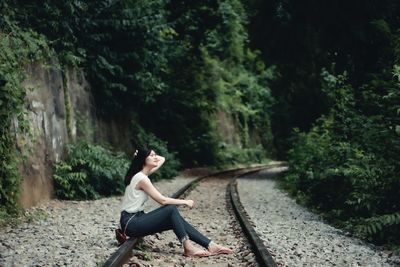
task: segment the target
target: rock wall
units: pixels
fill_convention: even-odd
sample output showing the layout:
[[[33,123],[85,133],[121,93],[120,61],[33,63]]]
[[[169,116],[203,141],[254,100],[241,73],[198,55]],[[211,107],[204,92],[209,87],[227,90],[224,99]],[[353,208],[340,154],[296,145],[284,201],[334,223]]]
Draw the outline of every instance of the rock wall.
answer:
[[[30,130],[30,136],[17,134],[17,147],[25,156],[22,161],[20,168],[23,178],[20,202],[23,207],[28,207],[36,204],[41,201],[51,199],[53,195],[53,184],[52,179],[54,162],[63,158],[66,145],[74,140],[81,139],[96,143],[107,142],[117,149],[127,151],[131,149],[129,134],[129,121],[123,118],[105,119],[97,115],[89,85],[82,70],[71,68],[64,72],[64,77],[56,62],[51,62],[48,67],[38,63],[31,64],[26,68],[27,77],[23,86],[29,89],[26,96],[27,114]]]
[[[218,110],[214,115],[218,130],[220,132],[220,136],[224,142],[228,144],[233,145],[240,147],[242,147],[241,141],[240,139],[239,132],[232,116],[221,110]]]
[[[220,139],[227,144],[235,146],[239,148],[242,148],[246,146],[255,146],[262,143],[262,139],[260,133],[252,129],[249,129],[248,135],[248,143],[244,145],[243,138],[239,135],[241,135],[240,126],[236,120],[232,116],[232,115],[222,110],[218,110],[214,115],[213,113],[214,120],[219,133],[220,133]]]

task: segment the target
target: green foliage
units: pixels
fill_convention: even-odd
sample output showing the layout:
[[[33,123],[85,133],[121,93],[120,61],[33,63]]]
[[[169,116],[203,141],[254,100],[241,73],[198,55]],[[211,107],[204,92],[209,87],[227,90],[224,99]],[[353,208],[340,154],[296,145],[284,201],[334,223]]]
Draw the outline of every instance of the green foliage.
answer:
[[[23,121],[25,90],[21,85],[24,78],[24,66],[31,61],[45,58],[49,53],[48,42],[55,51],[62,66],[76,65],[85,68],[96,97],[97,110],[110,117],[117,116],[122,113],[127,117],[137,115],[139,123],[147,132],[138,129],[135,143],[148,143],[167,159],[166,165],[155,175],[157,179],[161,177],[174,177],[178,165],[177,156],[187,165],[241,162],[248,160],[252,162],[263,154],[261,149],[257,144],[261,142],[265,148],[271,149],[272,137],[270,133],[269,107],[271,99],[267,82],[271,77],[272,68],[266,70],[256,54],[247,48],[246,15],[239,0],[189,2],[156,0],[152,1],[60,1],[46,0],[39,5],[23,0],[8,0],[1,3],[2,12],[0,39],[1,56],[0,78],[8,83],[1,88],[0,103],[1,135],[1,184],[0,188],[1,204],[7,211],[15,208],[20,184],[15,146],[16,140],[9,130],[15,125],[21,132],[21,136],[27,133],[27,124]],[[72,145],[69,149],[70,156],[67,160],[56,165],[55,181],[58,195],[64,198],[76,198],[85,199],[117,193],[117,188],[107,192],[100,184],[107,184],[111,178],[116,176],[107,167],[113,157],[96,146]],[[217,110],[224,110],[234,118],[242,137],[237,147],[224,144],[212,119]],[[66,91],[67,131],[70,136],[71,124],[68,91]],[[255,130],[263,137],[255,143],[249,134]],[[159,114],[150,121],[147,114]],[[102,165],[96,165],[101,160],[106,162]],[[179,153],[168,153],[172,150]]]
[[[395,244],[399,241],[397,239],[400,234],[400,212],[396,212],[398,213],[394,213],[376,216],[370,218],[358,220],[357,223],[356,231],[360,236],[364,236],[368,237],[372,236],[381,241],[388,241]]]
[[[266,160],[265,152],[264,148],[260,145],[256,147],[246,148],[239,148],[235,146],[225,144],[221,144],[218,153],[220,153],[219,157],[223,160],[219,166],[219,167],[223,168],[226,166],[235,166],[243,164],[250,164],[261,163]]]
[[[64,1],[46,0],[39,6],[23,1],[10,1],[17,12],[15,16],[25,27],[31,27],[47,36],[58,53],[62,64],[78,64],[84,67],[87,73],[96,98],[97,110],[105,116],[113,117],[123,115],[129,118],[136,114],[141,126],[167,142],[171,150],[177,151],[180,158],[185,165],[202,164],[216,164],[222,160],[218,151],[221,139],[211,119],[216,111],[223,109],[234,117],[243,137],[241,141],[246,149],[258,145],[251,142],[249,133],[256,130],[262,137],[260,141],[265,148],[271,151],[272,141],[269,114],[271,99],[266,77],[266,71],[257,54],[247,48],[246,14],[239,0],[184,2],[174,0],[136,1],[127,0],[119,1],[98,0],[82,1]],[[147,114],[157,114],[150,121]],[[216,76],[220,80],[213,81]],[[222,90],[218,84],[223,84]]]
[[[199,92],[203,92],[211,97],[211,102],[204,99],[197,109],[206,117],[221,111],[232,117],[240,138],[239,143],[231,144],[225,144],[225,139],[217,132],[219,128],[214,122],[209,124],[211,135],[204,136],[213,142],[205,143],[211,150],[206,157],[210,160],[208,163],[228,164],[232,162],[232,154],[238,159],[257,160],[248,158],[249,151],[257,151],[264,155],[263,159],[268,154],[272,155],[272,140],[269,115],[272,99],[268,85],[269,81],[274,78],[273,68],[266,68],[259,58],[259,54],[250,50],[247,46],[247,37],[245,28],[246,16],[240,1],[223,1],[217,6],[208,11],[209,21],[219,21],[205,32],[199,49],[200,63],[195,66],[195,85]],[[253,137],[258,135],[262,138],[256,141]],[[263,144],[263,149],[258,148],[259,143]],[[267,149],[267,153],[261,151]]]
[[[21,175],[18,172],[18,165],[20,156],[15,148],[16,144],[16,132],[22,139],[22,136],[29,133],[28,125],[24,118],[25,113],[24,100],[26,93],[26,89],[21,85],[25,77],[24,72],[25,68],[29,62],[46,59],[51,53],[44,38],[40,35],[30,30],[21,29],[18,24],[12,20],[12,12],[8,11],[6,3],[1,3],[2,15],[0,19],[0,80],[4,81],[6,85],[0,85],[0,188],[0,212],[10,213],[14,213],[18,211],[18,204],[17,202],[20,190]]]
[[[168,25],[165,15],[165,0],[155,1],[120,1],[106,9],[89,23],[88,27],[89,31],[84,44],[87,51],[87,67],[91,83],[96,89],[96,93],[105,113],[134,110],[135,106],[130,103],[138,103],[143,104],[155,102],[155,97],[165,92],[168,88],[163,78],[168,73],[168,66],[169,52],[172,47],[170,41],[174,34],[174,30]],[[99,5],[96,0],[90,4],[93,8]]]
[[[272,135],[271,136],[270,108],[273,102],[268,83],[273,77],[273,68],[266,69],[258,59],[257,55],[248,49],[241,60],[246,61],[246,66],[240,65],[235,65],[229,60],[222,61],[217,58],[212,58],[205,48],[203,50],[203,55],[205,66],[203,73],[200,73],[204,86],[210,87],[217,93],[216,106],[218,109],[224,111],[234,118],[234,122],[237,127],[241,145],[246,149],[252,149],[259,150],[255,141],[250,135],[250,133],[257,133],[260,137],[264,152],[264,156],[273,154]],[[224,161],[224,153],[219,153],[220,160]]]
[[[400,51],[399,17],[400,5],[398,1],[370,2],[365,5],[347,1],[326,2],[285,0],[243,1],[249,14],[249,30],[252,46],[261,50],[264,61],[276,65],[277,78],[271,84],[272,94],[276,100],[273,104],[271,118],[275,143],[280,156],[289,158],[291,169],[285,180],[285,186],[302,202],[320,210],[328,218],[342,226],[380,244],[385,243],[399,244],[399,228],[395,219],[400,210],[399,204],[400,142],[400,89],[398,84]]]
[[[400,11],[400,2],[393,0],[387,0],[383,2],[373,1],[363,5],[355,1],[340,1],[331,2],[306,0],[302,1],[290,0],[254,0],[243,1],[249,14],[249,34],[252,47],[260,49],[263,61],[275,65],[279,75],[271,85],[272,93],[276,101],[272,108],[272,115],[273,133],[278,152],[281,157],[285,157],[290,147],[289,137],[293,128],[297,127],[303,131],[308,131],[320,116],[329,113],[330,106],[326,94],[323,90],[324,82],[320,77],[321,70],[326,69],[333,73],[348,73],[349,84],[358,88],[372,80],[374,75],[383,71],[390,71],[394,64],[398,63],[398,58],[393,53],[399,46],[398,31],[400,24],[397,15]]]
[[[398,193],[400,188],[400,180],[398,175],[400,171],[400,148],[399,135],[396,131],[400,106],[399,84],[394,81],[385,72],[356,90],[348,85],[344,76],[337,76],[324,90],[330,89],[328,95],[332,104],[329,116],[323,116],[308,133],[295,132],[293,148],[289,151],[291,170],[285,178],[285,186],[305,203],[311,205],[324,213],[325,217],[346,228],[360,235],[378,243],[391,243],[399,246],[400,235],[399,226],[400,198]]]
[[[178,155],[184,165],[221,164],[232,161],[220,151],[225,142],[218,132],[220,128],[214,121],[215,114],[221,111],[232,116],[240,137],[239,144],[231,144],[246,157],[246,149],[257,149],[257,144],[261,143],[268,152],[272,151],[272,140],[269,116],[269,110],[272,100],[268,86],[268,81],[274,77],[273,68],[267,69],[259,59],[259,54],[248,49],[245,31],[245,15],[239,1],[224,1],[220,3],[209,1],[182,3],[178,1],[171,1],[167,6],[169,12],[168,21],[171,21],[177,35],[173,42],[175,46],[169,59],[169,75],[165,78],[168,89],[156,98],[156,104],[144,105],[139,112],[140,124],[167,140],[171,149],[178,151]],[[158,114],[151,120],[145,119],[147,114]],[[258,139],[254,138],[250,134],[262,136]]]
[[[66,160],[55,163],[55,172],[53,176],[55,190],[55,194],[62,199],[74,199],[79,200],[92,199],[96,199],[102,196],[108,196],[122,194],[124,190],[123,178],[128,168],[129,163],[124,154],[120,153],[115,153],[105,148],[98,145],[92,145],[85,143],[74,144],[68,145],[67,150],[68,154]]]
[[[46,0],[39,8],[36,4],[26,3],[14,6],[21,11],[21,15],[16,16],[25,26],[31,27],[47,36],[52,42],[53,46],[58,53],[61,62],[66,65],[70,64],[84,66],[93,89],[97,98],[99,109],[104,115],[108,115],[134,110],[135,105],[131,105],[132,102],[150,103],[154,103],[155,97],[168,89],[162,77],[168,72],[168,60],[174,31],[166,21],[165,0],[147,1],[111,1],[107,0],[75,1],[64,1]]]

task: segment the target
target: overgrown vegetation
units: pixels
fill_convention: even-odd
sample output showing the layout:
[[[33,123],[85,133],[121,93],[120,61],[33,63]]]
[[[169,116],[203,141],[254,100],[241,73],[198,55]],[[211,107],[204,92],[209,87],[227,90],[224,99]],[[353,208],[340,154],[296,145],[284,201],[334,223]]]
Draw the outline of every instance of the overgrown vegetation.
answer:
[[[56,196],[62,199],[80,200],[97,199],[101,197],[105,197],[123,194],[125,187],[123,182],[123,178],[127,172],[130,162],[124,153],[118,153],[112,152],[110,148],[98,145],[92,145],[85,142],[67,145],[67,156],[65,160],[58,162],[54,165],[55,169],[53,178]],[[140,128],[136,139],[139,144],[147,144],[151,147],[158,153],[166,157],[166,162],[164,167],[150,177],[154,181],[164,178],[171,178],[176,176],[178,164],[174,154],[167,151],[166,144],[151,135],[145,134]]]
[[[169,149],[178,152],[178,156],[184,165],[205,164],[219,164],[225,160],[222,153],[218,153],[223,140],[212,121],[216,110],[222,110],[234,116],[244,143],[232,145],[249,149],[258,145],[250,142],[248,136],[250,132],[262,135],[262,144],[270,153],[272,140],[268,108],[272,98],[269,93],[268,81],[273,78],[273,72],[270,68],[266,76],[266,69],[256,54],[247,47],[246,15],[240,1],[236,0],[189,2],[171,0],[141,1],[65,1],[61,3],[53,0],[46,0],[42,6],[15,0],[15,6],[22,11],[18,19],[25,25],[31,27],[47,36],[59,54],[62,62],[78,64],[86,69],[97,100],[97,105],[105,116],[118,116],[122,112],[126,115],[138,118],[138,123],[145,129],[168,143]],[[148,114],[156,114],[149,120]]]
[[[63,161],[55,163],[55,172],[53,176],[56,196],[62,199],[75,199],[79,200],[96,199],[102,196],[109,196],[121,194],[124,192],[123,178],[129,166],[129,162],[125,155],[121,153],[113,153],[110,150],[98,145],[91,145],[87,143],[79,143],[77,144],[71,144],[67,146],[67,158]]]
[[[400,108],[400,87],[389,75],[384,87],[377,87],[373,82],[355,90],[340,75],[331,86],[327,88],[334,104],[329,114],[322,117],[308,133],[297,132],[293,148],[289,153],[290,173],[285,179],[287,188],[303,202],[314,207],[323,212],[324,216],[338,225],[380,244],[389,243],[399,245],[398,241],[400,237],[400,196],[396,193],[400,188],[400,158],[399,154],[400,148],[398,119]],[[355,91],[363,91],[359,96],[355,96]],[[376,107],[372,113],[371,107]]]
[[[18,171],[18,166],[21,156],[16,149],[16,134],[18,133],[21,138],[29,133],[27,123],[24,118],[25,111],[24,104],[24,100],[27,89],[21,85],[25,77],[25,65],[30,62],[43,60],[51,54],[50,50],[44,37],[41,35],[29,29],[23,29],[12,19],[13,13],[4,11],[6,7],[3,1],[0,5],[0,9],[3,10],[0,20],[0,117],[0,216],[0,220],[8,214],[14,214],[19,211],[17,203],[20,190],[21,177]]]
[[[267,70],[258,58],[258,54],[248,48],[245,27],[246,15],[240,1],[235,0],[191,2],[185,3],[173,0],[139,1],[111,1],[107,0],[93,1],[62,1],[46,0],[40,5],[24,0],[8,0],[2,2],[1,8],[7,16],[2,17],[2,43],[4,50],[2,61],[6,62],[1,79],[8,81],[4,89],[15,95],[13,102],[5,95],[2,108],[7,114],[2,125],[5,132],[9,131],[12,117],[23,113],[24,88],[17,88],[24,77],[20,71],[28,60],[36,60],[42,56],[41,48],[47,47],[47,43],[55,50],[61,66],[78,66],[85,69],[95,94],[97,110],[105,117],[118,117],[121,113],[128,118],[134,118],[140,129],[139,133],[133,133],[135,146],[142,142],[150,142],[168,161],[165,172],[157,175],[167,177],[173,176],[179,162],[174,158],[179,158],[185,166],[239,162],[261,160],[268,154],[257,144],[261,143],[266,148],[271,149],[271,140],[268,108],[271,101],[268,84],[273,77],[272,69]],[[78,198],[92,198],[104,193],[101,188],[79,188],[79,183],[92,182],[89,177],[97,170],[90,168],[91,161],[78,163],[69,159],[58,165],[59,177],[64,177],[64,186],[71,186],[71,194]],[[0,143],[4,149],[2,165],[3,201],[15,208],[19,181],[14,153],[15,140],[9,135],[3,135],[7,137]],[[239,131],[240,141],[228,145],[218,131],[218,126],[213,122],[217,111],[222,111],[233,117]],[[99,147],[94,146],[78,153],[79,149],[70,149],[70,153],[96,158],[89,151],[102,154]],[[69,113],[67,113],[68,134],[71,135]],[[18,73],[18,79],[9,77],[10,73]],[[257,142],[252,141],[250,134],[258,137]],[[109,179],[112,175],[108,173],[102,178]],[[19,125],[23,130],[24,124],[20,121]]]
[[[272,93],[276,101],[272,108],[272,127],[275,143],[280,157],[285,159],[285,154],[291,146],[289,139],[293,128],[297,127],[302,131],[308,131],[319,117],[324,114],[328,114],[331,103],[323,89],[325,83],[320,74],[324,69],[333,74],[341,74],[346,72],[348,77],[348,84],[352,86],[358,95],[364,84],[372,82],[385,82],[389,81],[388,75],[379,77],[379,73],[386,72],[389,76],[397,60],[394,51],[399,45],[395,36],[400,26],[397,16],[400,8],[399,3],[393,0],[378,1],[374,0],[363,3],[356,1],[317,1],[307,0],[303,1],[287,0],[254,0],[245,2],[249,15],[249,34],[252,46],[260,50],[263,61],[275,65],[278,76],[271,85]]]
[[[355,233],[379,244],[390,244],[399,246],[400,234],[399,214],[400,164],[400,91],[398,78],[400,48],[399,21],[400,3],[392,0],[360,2],[354,1],[331,1],[257,0],[244,2],[250,15],[249,30],[253,46],[261,50],[264,61],[274,63],[279,77],[271,84],[272,94],[276,100],[272,108],[273,135],[280,157],[289,159],[291,169],[285,180],[285,185],[300,201],[313,207],[323,213],[326,218]]]
[[[245,28],[246,22],[246,15],[240,1],[231,0],[222,2],[209,1],[182,3],[178,1],[170,1],[169,8],[177,34],[177,41],[182,47],[181,52],[172,59],[171,77],[168,78],[172,94],[165,96],[167,101],[160,97],[158,103],[164,103],[168,104],[164,109],[166,115],[160,117],[162,124],[168,124],[170,131],[161,133],[166,136],[172,147],[176,148],[184,164],[189,164],[194,160],[199,164],[215,164],[220,165],[231,162],[231,155],[227,153],[236,149],[241,152],[236,154],[238,161],[244,161],[246,154],[245,150],[258,150],[258,144],[263,144],[262,158],[272,154],[272,140],[269,116],[269,104],[273,102],[268,85],[270,80],[274,78],[273,68],[267,69],[259,59],[258,54],[249,49],[247,42],[248,40]],[[233,118],[239,138],[237,143],[229,143],[221,135],[215,114],[219,112],[224,112]],[[257,141],[250,138],[250,134],[261,138]],[[250,162],[257,161],[254,157]]]

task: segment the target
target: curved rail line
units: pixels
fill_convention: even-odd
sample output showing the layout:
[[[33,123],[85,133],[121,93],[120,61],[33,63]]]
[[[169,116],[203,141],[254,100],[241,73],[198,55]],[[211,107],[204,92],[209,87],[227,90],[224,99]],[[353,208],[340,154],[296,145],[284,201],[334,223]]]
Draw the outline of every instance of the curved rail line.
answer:
[[[240,201],[240,199],[237,188],[237,179],[244,176],[248,176],[249,174],[254,173],[261,170],[257,170],[255,171],[250,171],[239,175],[233,178],[229,185],[229,192],[232,205],[236,215],[243,229],[245,234],[251,245],[253,251],[260,266],[271,267],[277,267],[276,263],[269,251],[254,229],[248,218],[248,215]],[[271,164],[263,169],[268,169],[276,167],[286,166],[286,163],[279,163],[275,164]]]
[[[249,221],[245,218],[246,214],[239,200],[236,187],[236,178],[265,169],[280,166],[279,164],[268,164],[270,165],[265,165],[226,170],[199,177],[187,184],[170,196],[173,198],[178,198],[194,185],[206,178],[214,176],[218,176],[230,173],[236,173],[244,171],[245,172],[234,176],[233,180],[229,186],[231,199],[234,209],[246,236],[252,245],[252,248],[261,266],[266,266],[271,267],[276,265],[265,246],[263,245],[261,241],[257,236]],[[138,242],[140,238],[130,238],[122,244],[114,254],[104,263],[103,267],[114,267],[121,266],[129,260],[132,255],[132,251],[134,247]],[[268,263],[272,261],[265,261],[266,258],[272,259],[273,264]],[[257,237],[259,241],[254,242]]]

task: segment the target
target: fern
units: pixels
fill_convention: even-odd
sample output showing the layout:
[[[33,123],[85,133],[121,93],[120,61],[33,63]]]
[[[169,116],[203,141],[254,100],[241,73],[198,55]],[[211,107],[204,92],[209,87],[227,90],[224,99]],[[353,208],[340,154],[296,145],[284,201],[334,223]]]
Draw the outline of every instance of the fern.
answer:
[[[390,227],[394,228],[396,227],[399,231],[400,229],[400,212],[396,212],[398,213],[387,214],[383,215],[375,216],[371,218],[365,219],[356,227],[358,234],[365,236],[372,236],[376,235],[381,232],[384,232],[388,229],[385,227]]]
[[[96,199],[102,196],[109,196],[123,193],[124,188],[123,183],[123,177],[127,169],[129,162],[123,154],[119,153],[114,153],[103,147],[96,145],[92,145],[85,143],[79,143],[74,145],[69,145],[67,149],[68,153],[68,158],[64,161],[60,161],[55,164],[55,173],[53,177],[54,181],[56,195],[63,199]]]

